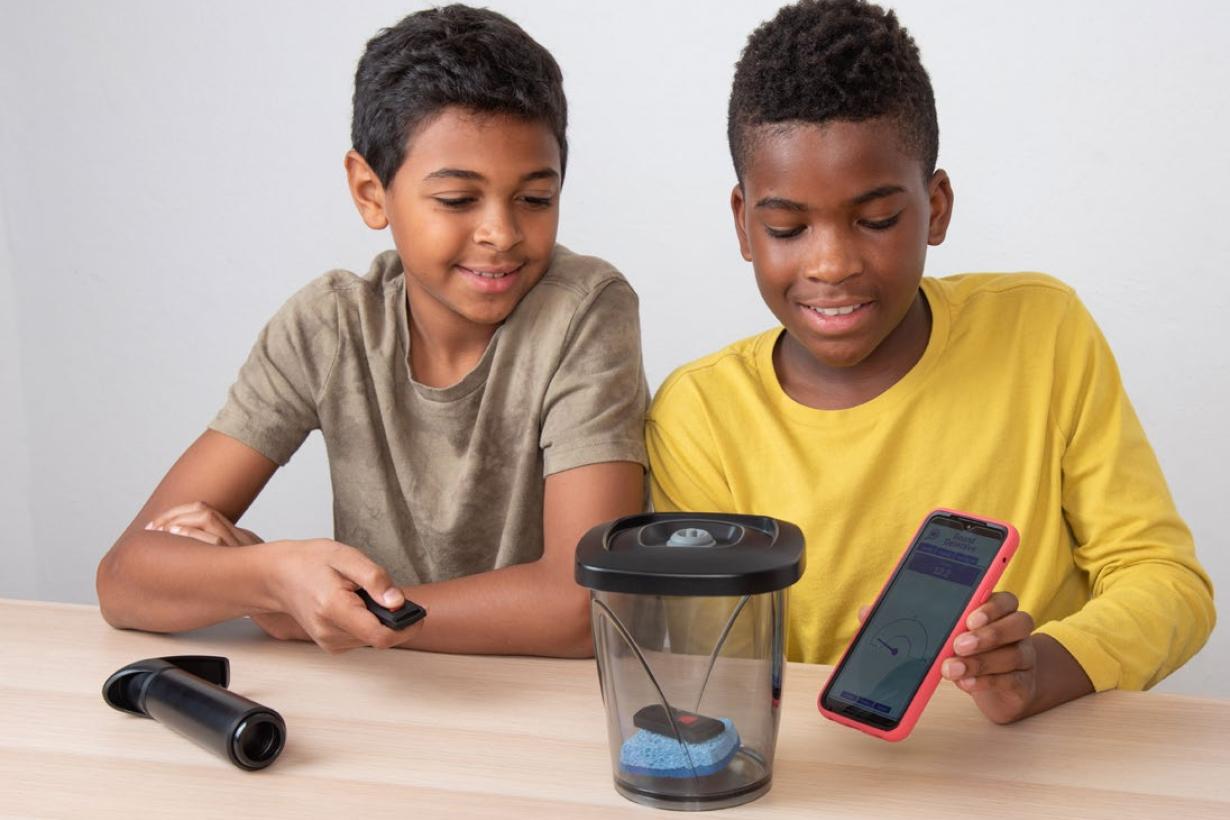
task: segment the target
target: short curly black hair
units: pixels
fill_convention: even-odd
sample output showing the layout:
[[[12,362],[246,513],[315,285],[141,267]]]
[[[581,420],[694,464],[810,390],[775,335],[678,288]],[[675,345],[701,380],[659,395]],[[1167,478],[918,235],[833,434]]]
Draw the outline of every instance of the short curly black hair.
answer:
[[[561,70],[550,53],[507,17],[493,11],[456,4],[412,13],[390,28],[383,29],[368,42],[355,74],[351,136],[354,150],[362,156],[387,188],[403,161],[408,144],[415,130],[450,105],[485,113],[507,114],[547,124],[560,145],[561,174],[567,158],[567,107]]]
[[[892,12],[862,0],[803,0],[785,7],[751,34],[737,65],[728,110],[728,140],[738,178],[741,184],[758,125],[797,123],[821,124],[832,121],[858,122],[883,117],[895,119],[905,148],[918,157],[928,178],[934,172],[938,150],[938,129],[934,97],[929,77],[922,65],[917,45]]]

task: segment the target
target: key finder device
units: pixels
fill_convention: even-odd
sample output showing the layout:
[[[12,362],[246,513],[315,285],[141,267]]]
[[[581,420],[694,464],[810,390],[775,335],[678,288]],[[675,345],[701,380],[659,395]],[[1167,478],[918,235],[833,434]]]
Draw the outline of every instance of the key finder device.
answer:
[[[109,677],[103,686],[103,698],[109,706],[123,712],[154,719],[206,749],[219,755],[241,769],[256,770],[270,765],[282,752],[286,736],[285,722],[276,711],[227,690],[229,679],[229,660],[218,656],[173,656],[142,660],[124,667]]]
[[[364,588],[358,588],[356,592],[368,610],[377,617],[384,627],[394,630],[401,630],[423,619],[427,613],[425,608],[407,598],[399,609],[391,610],[376,602]]]

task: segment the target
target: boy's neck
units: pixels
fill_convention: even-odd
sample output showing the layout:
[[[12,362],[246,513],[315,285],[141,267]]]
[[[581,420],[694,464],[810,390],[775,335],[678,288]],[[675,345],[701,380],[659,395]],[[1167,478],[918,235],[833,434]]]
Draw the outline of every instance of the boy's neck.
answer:
[[[410,339],[409,363],[413,380],[428,387],[447,387],[457,383],[478,364],[499,325],[483,325],[468,321],[425,294],[414,294],[407,288],[406,308]]]
[[[903,378],[923,356],[930,338],[931,322],[930,308],[920,288],[917,298],[899,324],[866,359],[851,367],[836,367],[817,360],[787,332],[773,352],[773,365],[783,390],[796,402],[819,410],[841,410],[857,406],[878,397]]]

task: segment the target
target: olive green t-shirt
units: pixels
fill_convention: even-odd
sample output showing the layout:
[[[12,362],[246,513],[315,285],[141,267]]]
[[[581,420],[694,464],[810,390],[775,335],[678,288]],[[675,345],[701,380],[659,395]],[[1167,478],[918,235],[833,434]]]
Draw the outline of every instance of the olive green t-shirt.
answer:
[[[326,445],[334,498],[334,538],[364,551],[403,585],[433,582],[535,560],[543,555],[543,478],[551,474],[599,462],[630,461],[646,465],[642,427],[649,397],[641,359],[637,296],[622,275],[607,263],[557,246],[549,269],[495,333],[479,363],[455,385],[437,389],[414,382],[409,367],[409,323],[403,267],[395,250],[378,255],[364,278],[343,270],[326,273],[293,296],[264,328],[211,428],[241,441],[282,466],[313,430],[320,428]]]

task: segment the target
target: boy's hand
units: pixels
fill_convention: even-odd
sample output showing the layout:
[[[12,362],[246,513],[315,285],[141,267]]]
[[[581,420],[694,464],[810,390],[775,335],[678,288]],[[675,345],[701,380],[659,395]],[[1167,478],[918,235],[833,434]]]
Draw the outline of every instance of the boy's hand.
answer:
[[[170,508],[159,515],[146,525],[145,530],[161,531],[190,538],[219,546],[248,546],[264,542],[255,533],[237,526],[219,512],[203,502],[198,501]],[[270,636],[282,640],[311,640],[310,636],[290,616],[283,613],[254,613],[248,617]]]
[[[377,601],[390,608],[401,607],[405,598],[384,570],[354,548],[327,539],[303,542],[275,542],[268,545],[279,553],[272,564],[276,596],[283,602],[283,611],[251,614],[250,618],[270,636],[282,640],[311,640],[330,652],[340,652],[367,645],[385,649],[398,643],[400,633],[387,629],[368,611],[354,591],[361,586]],[[219,546],[249,546],[265,543],[252,532],[234,525],[227,517],[203,502],[193,502],[168,509],[150,522],[144,529],[162,531]]]
[[[236,526],[225,516],[205,503],[199,501],[173,507],[163,512],[146,525],[144,529],[166,532],[221,546],[247,546],[264,542],[254,533]]]
[[[967,617],[966,626],[969,631],[958,634],[954,641],[955,657],[945,660],[941,670],[942,675],[970,694],[981,711],[996,724],[1009,723],[1031,714],[1037,692],[1036,662],[1037,654],[1033,637],[1034,621],[1028,613],[1019,610],[1017,597],[1009,592],[997,592]],[[866,619],[870,607],[864,605],[857,614],[861,623]]]
[[[1016,595],[1002,590],[993,594],[986,603],[974,610],[965,622],[969,631],[958,635],[953,643],[956,656],[945,661],[941,671],[942,675],[970,694],[982,712],[993,722],[1001,724],[1012,722],[1028,715],[1037,695],[1037,653],[1033,637],[1034,621],[1029,614],[1019,610]]]
[[[404,640],[404,634],[384,627],[366,608],[355,590],[362,586],[377,602],[391,609],[400,608],[406,599],[385,570],[355,548],[330,540],[317,540],[271,542],[260,549],[269,551],[269,575],[274,596],[279,602],[278,610],[293,620],[293,624],[276,617],[258,624],[274,637],[285,639],[310,639],[329,652],[336,653],[363,646],[390,648]]]

